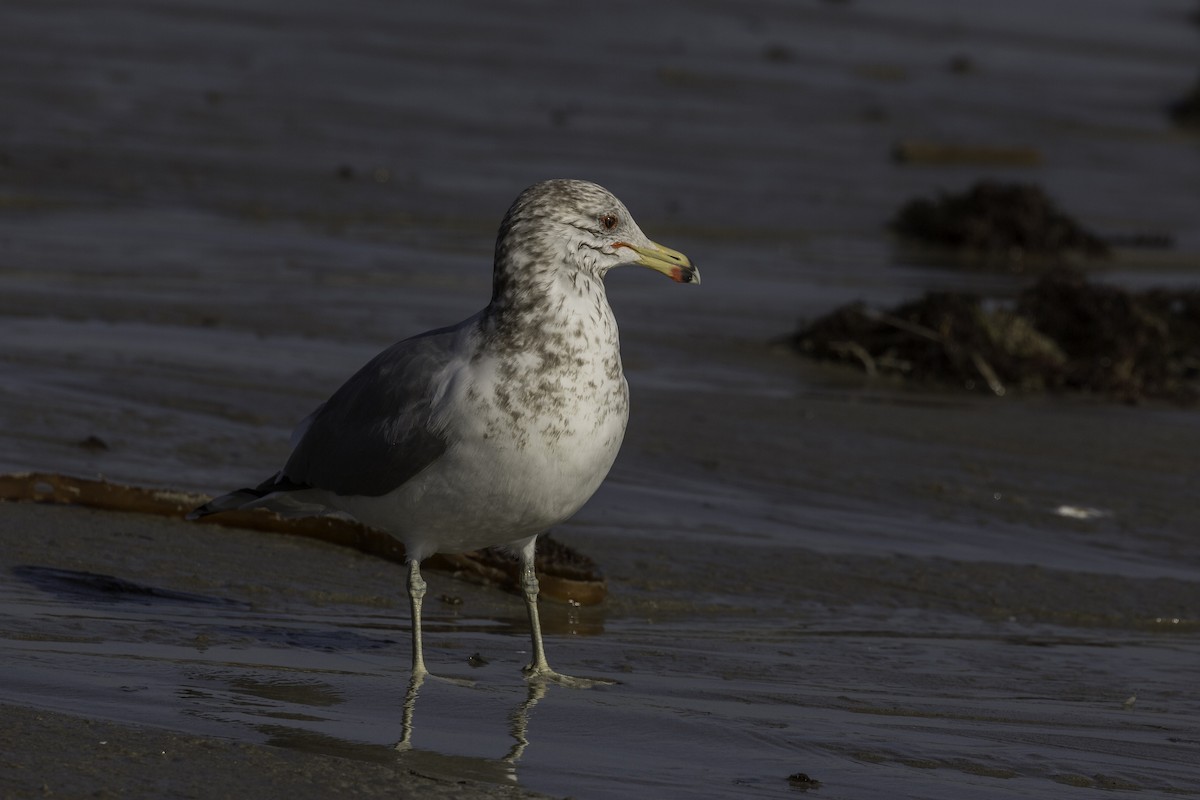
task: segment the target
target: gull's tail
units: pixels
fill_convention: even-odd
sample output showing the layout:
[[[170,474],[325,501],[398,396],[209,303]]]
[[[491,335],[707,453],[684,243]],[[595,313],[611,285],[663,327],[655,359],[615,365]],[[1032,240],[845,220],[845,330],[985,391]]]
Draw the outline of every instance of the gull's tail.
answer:
[[[298,514],[311,513],[314,505],[306,502],[293,494],[310,490],[310,486],[293,482],[280,472],[253,488],[245,488],[217,497],[193,510],[185,518],[189,520],[196,520],[209,515],[234,510],[245,510],[257,508],[267,508],[285,514]]]

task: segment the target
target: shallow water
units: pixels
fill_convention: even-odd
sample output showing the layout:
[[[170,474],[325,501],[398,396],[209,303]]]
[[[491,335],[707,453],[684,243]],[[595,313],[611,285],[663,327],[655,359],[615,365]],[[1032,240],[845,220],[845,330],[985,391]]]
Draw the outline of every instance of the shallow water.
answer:
[[[786,777],[802,772],[820,781],[821,797],[1061,797],[1065,786],[1195,792],[1200,784],[1200,696],[1194,688],[1200,625],[1200,417],[1172,407],[1126,408],[1097,398],[996,398],[898,387],[799,359],[769,342],[846,300],[892,303],[933,287],[1014,292],[1021,277],[943,270],[894,252],[882,225],[911,194],[961,188],[983,173],[1039,181],[1068,210],[1102,233],[1169,233],[1172,251],[1123,251],[1101,274],[1124,285],[1191,282],[1200,263],[1197,142],[1170,129],[1161,108],[1194,81],[1197,36],[1189,3],[1010,3],[989,11],[950,2],[656,5],[652,15],[609,4],[584,11],[463,9],[362,3],[352,15],[325,3],[239,5],[200,0],[172,6],[6,3],[0,33],[5,118],[0,136],[0,469],[56,471],[212,492],[262,479],[285,457],[289,428],[375,351],[398,338],[466,317],[486,301],[493,229],[520,187],[551,174],[593,178],[618,192],[650,235],[697,258],[705,283],[693,290],[632,269],[609,276],[632,394],[632,427],[609,483],[557,536],[597,558],[609,577],[610,597],[601,607],[545,609],[551,661],[562,671],[620,679],[616,687],[532,697],[519,676],[527,630],[518,599],[431,575],[432,593],[458,596],[462,604],[429,603],[431,668],[477,681],[475,689],[427,682],[412,708],[411,750],[402,754],[408,644],[398,567],[317,543],[76,509],[0,508],[2,701],[368,760],[403,759],[420,773],[475,777],[573,797],[794,795]],[[895,166],[887,156],[895,140],[913,138],[1038,146],[1043,166],[997,170]],[[108,592],[98,573],[164,592]],[[947,68],[961,54],[975,65],[966,75]]]

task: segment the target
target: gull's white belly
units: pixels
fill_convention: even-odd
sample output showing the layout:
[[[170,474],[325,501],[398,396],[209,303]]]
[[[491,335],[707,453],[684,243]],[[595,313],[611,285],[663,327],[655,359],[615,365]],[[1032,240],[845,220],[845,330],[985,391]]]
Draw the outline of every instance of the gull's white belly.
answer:
[[[403,541],[411,556],[421,559],[435,552],[457,552],[522,540],[540,534],[575,513],[595,492],[613,464],[623,439],[628,415],[628,390],[621,364],[617,329],[600,282],[578,284],[565,278],[540,308],[513,329],[502,326],[470,328],[459,357],[434,376],[431,427],[443,435],[448,449],[423,471],[381,497],[330,497],[330,504]]]
[[[418,475],[389,494],[378,497],[338,497],[335,504],[368,525],[384,530],[402,540],[410,553],[421,559],[435,552],[459,552],[520,540],[543,532],[573,515],[594,493],[608,473],[621,445],[627,421],[627,389],[622,375],[618,386],[594,379],[590,372],[581,382],[558,387],[557,395],[566,390],[569,403],[551,402],[526,408],[519,425],[494,399],[476,391],[469,398],[466,386],[454,406],[460,410],[454,425],[460,433],[444,455]]]

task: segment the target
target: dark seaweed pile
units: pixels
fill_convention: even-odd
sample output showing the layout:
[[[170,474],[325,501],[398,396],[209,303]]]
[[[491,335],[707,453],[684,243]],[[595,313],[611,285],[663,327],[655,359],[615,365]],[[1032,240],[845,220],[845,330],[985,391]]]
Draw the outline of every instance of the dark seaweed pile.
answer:
[[[870,374],[896,375],[913,380],[951,384],[1001,395],[1014,391],[1075,391],[1102,394],[1128,402],[1157,398],[1188,405],[1200,400],[1200,289],[1129,292],[1114,286],[1091,283],[1076,273],[1056,272],[1042,278],[1007,306],[991,305],[972,294],[933,292],[890,311],[876,311],[859,304],[845,305],[796,333],[791,340],[797,351],[814,358],[856,364]]]
[[[948,249],[965,258],[991,264],[1000,263],[1017,269],[1029,259],[1049,263],[1060,263],[1071,258],[1108,256],[1109,249],[1106,243],[1060,210],[1042,189],[1033,184],[1005,183],[984,180],[960,194],[943,193],[936,199],[917,198],[904,204],[891,224],[891,228],[902,237],[919,243]]]

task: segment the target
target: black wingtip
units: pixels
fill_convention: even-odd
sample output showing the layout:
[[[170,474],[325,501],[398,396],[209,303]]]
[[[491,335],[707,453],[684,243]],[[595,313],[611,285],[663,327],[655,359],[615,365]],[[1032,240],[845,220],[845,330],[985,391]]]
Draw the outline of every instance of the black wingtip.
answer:
[[[244,488],[215,498],[189,512],[184,518],[189,521],[195,521],[209,515],[255,506],[268,495],[303,490],[312,487],[292,481],[281,473],[276,475],[254,488]]]

